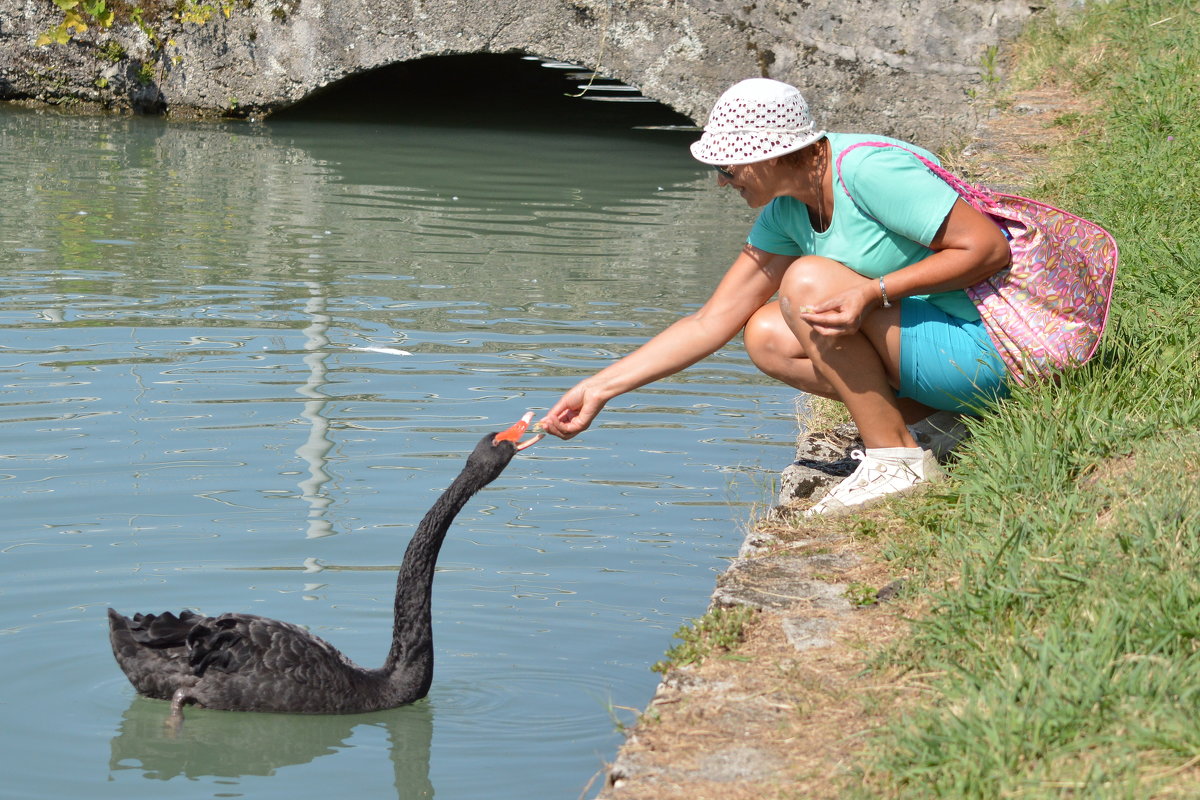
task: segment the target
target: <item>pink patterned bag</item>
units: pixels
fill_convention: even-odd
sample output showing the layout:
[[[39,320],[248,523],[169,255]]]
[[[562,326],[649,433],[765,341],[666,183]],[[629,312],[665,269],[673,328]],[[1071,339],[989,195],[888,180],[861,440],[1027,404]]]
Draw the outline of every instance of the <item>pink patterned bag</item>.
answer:
[[[994,220],[1008,238],[1012,257],[1011,266],[966,289],[980,314],[991,339],[1014,379],[1022,384],[1086,362],[1094,355],[1106,324],[1118,262],[1118,247],[1110,234],[1097,224],[1046,204],[1020,196],[1000,193],[966,182],[910,149],[886,142],[863,142],[850,146],[838,156],[836,168],[841,183],[841,158],[859,146],[895,147],[910,152],[947,183],[972,207]]]

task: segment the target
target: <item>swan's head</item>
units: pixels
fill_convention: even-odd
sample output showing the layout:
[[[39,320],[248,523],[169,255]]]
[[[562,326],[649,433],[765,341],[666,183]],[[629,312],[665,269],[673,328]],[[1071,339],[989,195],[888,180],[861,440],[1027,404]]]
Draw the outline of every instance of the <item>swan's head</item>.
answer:
[[[516,423],[506,430],[493,435],[492,446],[499,446],[501,442],[511,442],[517,452],[521,451],[541,440],[545,434],[539,433],[524,442],[520,442],[520,438],[526,432],[535,412],[529,411]]]
[[[516,424],[501,432],[487,434],[478,444],[468,461],[479,466],[490,465],[497,475],[517,453],[531,446],[543,438],[544,434],[539,433],[526,441],[521,441],[533,418],[535,412],[526,413]]]

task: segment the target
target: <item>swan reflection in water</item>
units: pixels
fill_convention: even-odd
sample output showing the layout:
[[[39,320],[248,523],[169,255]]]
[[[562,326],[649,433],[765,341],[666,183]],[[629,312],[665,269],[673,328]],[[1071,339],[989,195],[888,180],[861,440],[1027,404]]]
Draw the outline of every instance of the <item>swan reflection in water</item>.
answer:
[[[231,714],[217,711],[194,711],[176,736],[163,736],[162,704],[137,695],[122,717],[117,734],[112,738],[109,771],[139,770],[144,778],[156,780],[219,778],[232,779],[256,776],[270,776],[282,768],[305,764],[348,748],[351,737],[371,734],[359,728],[379,728],[386,731],[397,800],[417,800],[435,797],[429,774],[433,710],[427,700],[385,711],[354,715]]]

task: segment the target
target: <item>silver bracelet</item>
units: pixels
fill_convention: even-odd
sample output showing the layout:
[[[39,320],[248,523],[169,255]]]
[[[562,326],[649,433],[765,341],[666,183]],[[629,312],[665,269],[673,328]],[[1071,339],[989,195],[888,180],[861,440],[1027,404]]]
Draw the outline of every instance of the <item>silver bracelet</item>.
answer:
[[[892,303],[889,301],[884,278],[880,277],[879,280],[879,287],[882,299],[882,308],[888,308],[892,307]]]

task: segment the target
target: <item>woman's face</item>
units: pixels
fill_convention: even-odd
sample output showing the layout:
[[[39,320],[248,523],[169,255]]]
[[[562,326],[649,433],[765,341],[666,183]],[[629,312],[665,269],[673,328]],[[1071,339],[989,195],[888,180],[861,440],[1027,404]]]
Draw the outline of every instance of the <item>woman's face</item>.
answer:
[[[776,174],[775,166],[776,158],[746,164],[716,167],[718,187],[728,185],[736,189],[751,208],[759,208],[764,206],[777,196],[776,188],[772,179]]]

